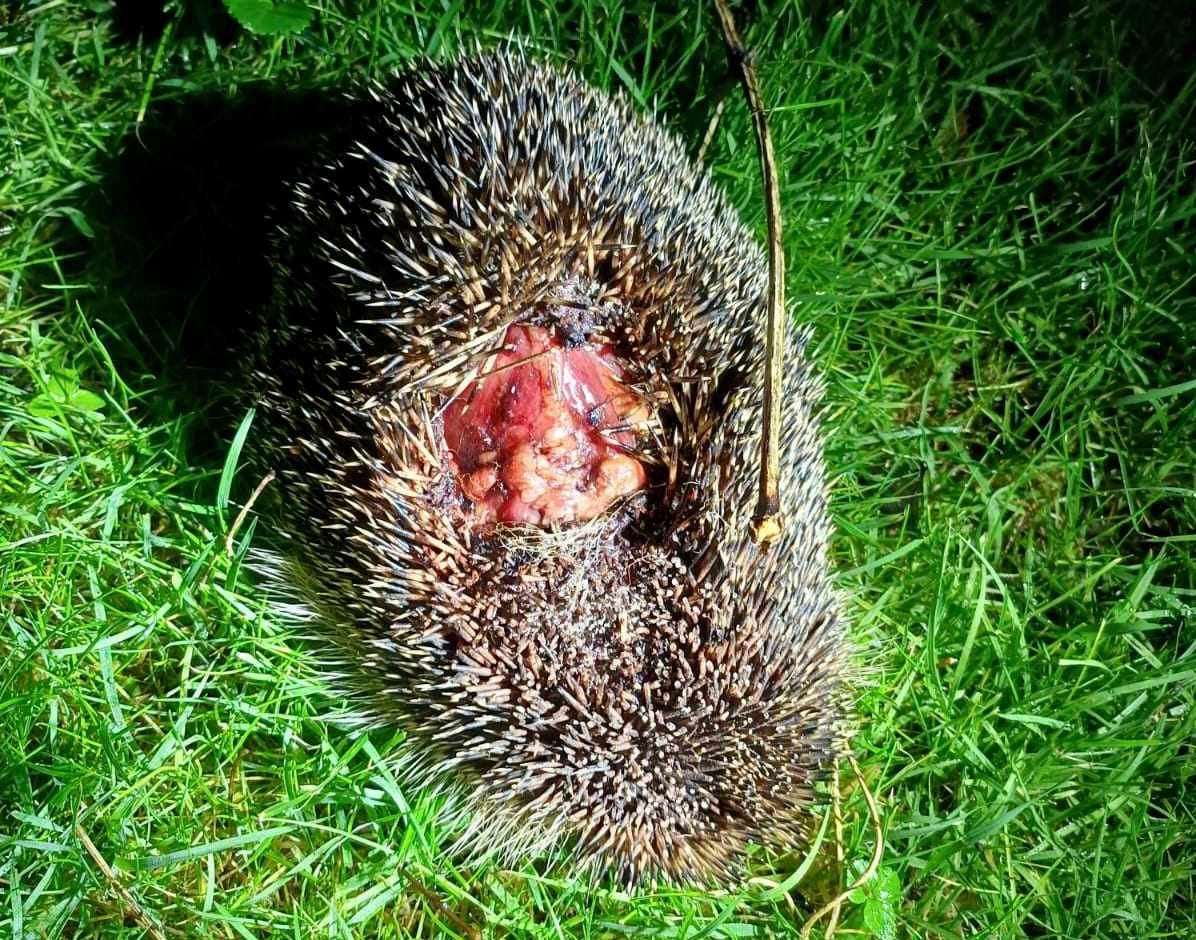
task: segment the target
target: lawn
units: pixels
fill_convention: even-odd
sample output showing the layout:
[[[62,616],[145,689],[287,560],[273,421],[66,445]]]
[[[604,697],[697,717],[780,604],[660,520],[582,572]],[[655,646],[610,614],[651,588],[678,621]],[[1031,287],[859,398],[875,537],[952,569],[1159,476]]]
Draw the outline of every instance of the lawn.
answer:
[[[839,937],[1196,937],[1196,143],[1196,21],[1162,3],[950,2],[753,3],[738,16],[757,57],[780,165],[791,315],[815,330],[811,353],[828,379],[824,412],[835,524],[834,562],[858,655],[854,750],[881,808],[885,847],[880,876],[843,906]],[[323,719],[331,708],[303,642],[272,621],[242,561],[249,545],[269,541],[268,518],[252,519],[225,541],[254,480],[239,468],[210,371],[220,320],[254,299],[260,258],[253,197],[305,143],[309,117],[335,110],[332,88],[511,36],[655,113],[698,149],[721,96],[731,93],[704,160],[763,240],[763,202],[748,112],[728,73],[717,21],[705,5],[394,2],[315,2],[312,23],[290,37],[257,36],[238,27],[213,0],[131,3],[34,1],[0,4],[0,719],[0,934],[17,937],[798,937],[806,918],[864,866],[875,843],[861,790],[842,774],[842,820],[808,856],[753,856],[747,883],[722,890],[623,890],[576,881],[561,860],[532,860],[516,871],[454,862],[434,821],[438,795],[401,788],[388,763],[400,734],[358,734]]]

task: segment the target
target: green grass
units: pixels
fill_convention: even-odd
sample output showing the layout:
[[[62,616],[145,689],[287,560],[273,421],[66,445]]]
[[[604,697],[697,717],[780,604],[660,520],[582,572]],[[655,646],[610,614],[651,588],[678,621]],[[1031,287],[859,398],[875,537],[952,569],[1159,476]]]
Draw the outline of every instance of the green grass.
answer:
[[[902,0],[777,5],[741,18],[761,65],[780,162],[793,314],[816,329],[814,354],[829,379],[826,419],[837,531],[834,558],[863,665],[855,748],[884,809],[886,889],[847,904],[839,936],[1144,938],[1196,936],[1196,628],[1196,175],[1192,19],[1101,0],[1087,5],[951,3],[934,13]],[[724,54],[711,10],[578,1],[549,10],[531,4],[320,3],[311,29],[277,41],[236,32],[202,3],[168,4],[159,30],[131,37],[105,2],[9,4],[0,50],[0,934],[16,937],[138,937],[144,931],[75,835],[80,824],[141,909],[172,936],[787,937],[867,859],[873,842],[860,793],[846,784],[842,871],[829,837],[792,891],[768,889],[795,871],[801,858],[756,858],[753,883],[735,893],[598,891],[542,867],[461,869],[437,852],[433,795],[401,791],[386,767],[391,735],[356,736],[319,720],[328,705],[299,647],[269,620],[238,558],[266,526],[242,530],[232,557],[223,546],[230,518],[255,481],[235,476],[229,506],[219,498],[231,432],[213,447],[202,407],[176,389],[147,320],[147,296],[109,256],[110,233],[122,224],[114,159],[162,109],[204,91],[235,98],[251,86],[326,86],[513,33],[659,113],[696,147],[726,79]],[[764,224],[750,124],[736,90],[707,160],[757,230]]]

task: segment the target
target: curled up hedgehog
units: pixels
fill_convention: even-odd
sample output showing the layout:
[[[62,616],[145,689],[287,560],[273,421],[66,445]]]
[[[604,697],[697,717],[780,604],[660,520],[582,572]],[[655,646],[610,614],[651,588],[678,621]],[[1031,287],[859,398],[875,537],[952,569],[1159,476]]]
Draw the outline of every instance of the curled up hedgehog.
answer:
[[[307,622],[329,677],[362,725],[398,724],[409,734],[401,766],[415,783],[449,785],[466,820],[464,843],[511,858],[562,847],[579,866],[623,881],[707,882],[733,878],[749,843],[790,846],[805,832],[814,784],[842,747],[843,630],[828,574],[826,492],[815,410],[821,385],[801,353],[805,335],[790,335],[780,456],[784,533],[770,548],[756,545],[749,528],[760,454],[766,257],[725,199],[674,136],[569,74],[508,49],[414,70],[362,96],[349,144],[323,155],[291,185],[274,218],[274,298],[254,338],[247,399],[257,406],[257,460],[276,474],[278,550],[259,559],[285,614]]]

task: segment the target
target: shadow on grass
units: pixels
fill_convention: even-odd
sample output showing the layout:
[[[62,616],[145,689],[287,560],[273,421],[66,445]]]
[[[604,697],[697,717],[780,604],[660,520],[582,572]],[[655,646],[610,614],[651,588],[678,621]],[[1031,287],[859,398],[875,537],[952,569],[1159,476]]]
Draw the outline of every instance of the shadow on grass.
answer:
[[[111,13],[115,39],[127,42],[157,42],[173,19],[175,36],[209,37],[221,45],[228,43],[237,35],[239,28],[221,0],[175,0],[174,4],[167,0],[114,0]]]
[[[239,341],[269,300],[271,284],[268,250],[271,208],[284,194],[284,186],[312,156],[350,131],[354,108],[335,88],[297,91],[254,85],[232,98],[210,92],[188,95],[154,106],[140,126],[126,137],[106,171],[87,214],[98,228],[85,263],[87,279],[99,290],[95,308],[113,333],[111,351],[125,379],[154,376],[156,392],[143,404],[163,420],[187,413],[198,417],[191,442],[192,457],[223,449],[228,415],[224,406],[228,389],[237,387]]]

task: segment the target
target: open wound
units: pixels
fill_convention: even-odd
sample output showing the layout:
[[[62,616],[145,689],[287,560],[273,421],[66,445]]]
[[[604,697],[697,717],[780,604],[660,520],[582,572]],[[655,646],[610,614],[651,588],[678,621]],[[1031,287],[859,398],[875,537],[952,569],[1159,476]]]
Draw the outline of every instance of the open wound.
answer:
[[[502,347],[486,370],[449,403],[444,415],[444,438],[461,493],[473,504],[473,517],[480,522],[547,525],[588,520],[600,515],[617,500],[645,487],[645,467],[634,455],[638,427],[646,421],[650,411],[641,397],[624,383],[624,371],[608,346],[566,344],[554,329],[518,323],[507,328]]]

